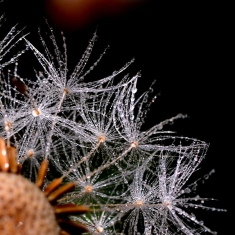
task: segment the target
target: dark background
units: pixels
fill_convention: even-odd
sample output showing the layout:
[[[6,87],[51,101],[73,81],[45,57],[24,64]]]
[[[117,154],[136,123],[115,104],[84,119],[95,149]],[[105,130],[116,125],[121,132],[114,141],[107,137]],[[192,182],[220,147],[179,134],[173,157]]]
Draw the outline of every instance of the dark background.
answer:
[[[197,138],[210,144],[206,159],[202,162],[200,171],[196,175],[203,175],[215,168],[215,172],[205,184],[198,188],[198,193],[205,197],[219,199],[211,205],[217,208],[227,208],[227,213],[200,211],[195,212],[199,219],[203,220],[208,227],[222,235],[232,234],[232,209],[234,205],[232,200],[234,180],[233,169],[235,156],[232,150],[234,130],[234,118],[232,100],[232,80],[235,75],[231,71],[234,54],[231,50],[232,46],[232,36],[230,6],[225,6],[213,4],[175,4],[168,2],[164,4],[158,4],[153,0],[143,2],[139,5],[130,5],[124,10],[114,11],[108,9],[100,15],[96,15],[92,12],[91,20],[84,19],[84,23],[70,25],[67,18],[67,26],[53,20],[49,10],[42,1],[29,1],[5,0],[0,6],[0,13],[5,12],[9,27],[18,22],[20,27],[26,26],[25,32],[32,32],[27,37],[36,47],[41,44],[38,42],[37,27],[43,27],[42,15],[49,19],[50,25],[59,31],[63,30],[67,39],[69,66],[72,70],[80,58],[97,26],[98,39],[94,49],[94,61],[107,45],[112,46],[90,77],[96,79],[106,76],[122,66],[135,56],[135,63],[127,70],[133,75],[141,69],[142,76],[138,81],[139,93],[147,90],[153,80],[157,81],[154,87],[154,92],[162,94],[152,106],[144,128],[148,128],[157,123],[180,113],[188,114],[190,118],[176,121],[172,126],[166,128],[176,131],[179,135]],[[27,52],[20,60],[19,70],[21,75],[30,75],[30,70],[36,60],[32,59]]]

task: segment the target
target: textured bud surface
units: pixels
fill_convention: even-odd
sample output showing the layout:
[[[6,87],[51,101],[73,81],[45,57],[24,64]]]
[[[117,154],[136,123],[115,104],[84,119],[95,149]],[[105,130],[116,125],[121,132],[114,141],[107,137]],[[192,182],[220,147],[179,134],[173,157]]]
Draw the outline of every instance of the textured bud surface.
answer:
[[[42,191],[35,185],[24,178],[22,176],[8,173],[2,173],[1,171],[0,176],[0,234],[4,235],[59,235],[59,229],[54,213],[53,209],[48,200],[44,195]]]

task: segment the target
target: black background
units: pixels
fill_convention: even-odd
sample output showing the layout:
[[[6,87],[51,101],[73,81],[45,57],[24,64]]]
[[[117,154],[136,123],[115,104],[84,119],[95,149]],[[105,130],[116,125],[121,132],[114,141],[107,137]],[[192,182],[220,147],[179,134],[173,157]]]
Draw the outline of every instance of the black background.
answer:
[[[152,106],[146,123],[145,128],[171,117],[179,113],[189,114],[189,119],[178,120],[171,126],[166,128],[176,131],[179,135],[197,138],[210,144],[206,159],[202,162],[199,176],[208,173],[211,169],[215,169],[215,173],[205,184],[198,188],[199,195],[210,198],[215,198],[219,200],[212,203],[215,207],[228,209],[227,213],[197,211],[198,218],[202,219],[208,227],[222,235],[233,234],[231,219],[235,217],[231,214],[233,206],[234,177],[232,168],[235,157],[233,151],[234,119],[232,100],[232,80],[235,74],[231,72],[235,55],[232,51],[232,35],[230,6],[210,4],[178,4],[172,3],[158,4],[153,0],[138,8],[134,8],[115,16],[106,16],[98,18],[82,28],[64,33],[67,39],[69,63],[71,70],[79,60],[81,55],[98,24],[97,33],[99,37],[94,49],[94,60],[108,44],[112,46],[90,77],[96,79],[106,76],[122,66],[134,56],[135,62],[128,71],[133,75],[141,69],[142,76],[138,83],[138,93],[147,90],[153,80],[157,79],[154,88],[155,93],[161,92],[161,95]],[[5,12],[10,27],[19,21],[19,26],[26,26],[25,31],[32,32],[27,37],[33,44],[38,45],[37,27],[43,24],[42,16],[48,17],[45,12],[41,1],[21,1],[5,0],[0,6],[0,13]],[[34,61],[27,52],[20,60],[19,70],[22,75],[29,73]],[[62,29],[56,28],[51,22],[51,26],[60,31]]]

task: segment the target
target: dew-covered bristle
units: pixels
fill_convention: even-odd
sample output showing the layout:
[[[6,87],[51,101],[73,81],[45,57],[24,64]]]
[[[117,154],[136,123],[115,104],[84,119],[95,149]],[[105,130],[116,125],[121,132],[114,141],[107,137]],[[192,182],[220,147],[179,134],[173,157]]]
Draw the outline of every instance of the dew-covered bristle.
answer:
[[[1,70],[5,67],[17,61],[20,56],[25,53],[28,48],[22,49],[14,54],[13,55],[12,54],[10,60],[8,57],[5,61],[4,59],[9,55],[12,50],[13,52],[14,47],[20,43],[26,35],[22,35],[23,30],[21,29],[20,31],[17,27],[17,25],[14,25],[3,38],[1,36],[0,41],[0,70]],[[4,19],[4,15],[3,14],[0,18],[0,28]]]

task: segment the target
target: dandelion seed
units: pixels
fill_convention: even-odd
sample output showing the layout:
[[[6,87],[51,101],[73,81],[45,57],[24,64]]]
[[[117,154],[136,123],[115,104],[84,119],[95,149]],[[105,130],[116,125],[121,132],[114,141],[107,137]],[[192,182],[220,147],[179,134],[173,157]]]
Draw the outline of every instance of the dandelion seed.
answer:
[[[100,212],[94,211],[94,212],[89,215],[90,216],[85,216],[78,218],[73,218],[78,221],[88,228],[90,234],[93,235],[119,235],[119,233],[116,233],[114,227],[114,225],[115,221],[116,223],[117,217],[115,213],[107,212]]]
[[[123,233],[128,234],[136,234],[140,233],[140,234],[144,233],[149,230],[150,227],[154,226],[156,214],[158,209],[158,204],[154,200],[158,192],[158,185],[156,184],[156,180],[153,176],[148,173],[145,173],[145,169],[141,168],[139,169],[137,168],[133,178],[132,182],[129,186],[123,201],[122,204],[117,205],[117,207],[124,211],[123,215]]]
[[[64,201],[75,201],[84,204],[88,205],[95,204],[103,204],[108,197],[115,199],[115,196],[108,196],[115,194],[116,190],[124,191],[123,184],[124,186],[122,175],[114,168],[112,169],[113,173],[112,176],[107,177],[105,172],[100,171],[90,177],[87,177],[90,173],[94,171],[97,167],[106,163],[106,157],[103,157],[103,152],[96,153],[88,160],[83,161],[78,167],[76,163],[81,161],[79,160],[84,158],[80,154],[79,147],[72,146],[73,150],[67,157],[64,161],[60,159],[59,166],[57,165],[59,171],[64,175],[66,175],[66,180],[74,182],[78,182],[75,191],[66,197],[61,200]],[[87,150],[83,149],[81,154],[88,155]],[[97,158],[99,154],[101,155],[98,160]],[[77,166],[75,169],[73,165]],[[70,170],[72,167],[73,171]]]
[[[159,134],[168,134],[172,131],[166,131],[162,130],[164,126],[172,122],[177,119],[186,117],[187,115],[179,114],[154,126],[145,132],[141,130],[142,125],[146,117],[147,109],[150,107],[151,103],[145,106],[148,99],[149,94],[152,89],[150,86],[150,90],[144,93],[136,100],[135,96],[137,89],[137,79],[127,86],[121,88],[118,97],[114,106],[115,112],[112,113],[113,117],[113,122],[117,132],[124,142],[119,145],[121,145],[120,149],[123,149],[123,145],[132,147],[132,150],[128,152],[128,154],[122,162],[128,167],[131,167],[133,163],[141,159],[145,159],[152,153],[157,150],[160,152],[165,149],[170,147],[167,145],[162,145],[161,143],[168,140],[173,142],[173,136],[166,135],[162,136]]]
[[[53,91],[55,93],[61,96],[61,92],[64,92],[66,89],[66,94],[74,99],[82,93],[87,92],[91,93],[95,93],[107,91],[111,90],[116,89],[136,79],[137,76],[135,76],[129,81],[125,78],[120,81],[117,85],[107,87],[107,83],[111,81],[119,74],[125,70],[133,61],[133,60],[129,62],[119,70],[107,77],[97,81],[93,82],[84,83],[82,82],[85,76],[90,73],[94,65],[83,74],[83,71],[91,54],[97,36],[95,32],[87,47],[81,59],[70,76],[68,76],[67,61],[67,49],[65,41],[65,38],[62,34],[64,52],[62,53],[59,49],[54,34],[50,28],[50,38],[54,47],[55,59],[54,58],[41,35],[40,30],[39,31],[40,39],[45,51],[45,55],[39,52],[29,41],[25,39],[26,43],[33,52],[43,68],[46,78],[50,82],[47,86],[49,85]],[[105,49],[98,59],[95,63],[96,65],[101,59],[106,51]],[[106,86],[104,89],[103,86]]]
[[[159,182],[159,192],[157,200],[158,203],[162,203],[162,206],[159,210],[156,227],[159,234],[163,234],[167,227],[171,227],[174,225],[177,230],[186,235],[201,234],[196,232],[204,230],[212,234],[217,234],[201,223],[196,217],[191,215],[187,208],[194,208],[209,209],[209,207],[199,204],[197,204],[197,201],[201,201],[210,200],[205,198],[195,197],[191,197],[185,194],[192,192],[192,190],[183,190],[183,188],[189,189],[190,187],[185,186],[189,178],[198,167],[201,162],[205,156],[207,148],[205,145],[205,148],[200,151],[194,151],[192,148],[187,154],[183,151],[177,156],[172,158],[166,155],[162,155],[159,160],[159,165],[157,171]],[[195,157],[197,157],[197,161],[193,161]],[[193,183],[191,187],[194,185]],[[214,208],[210,208],[212,210]]]

